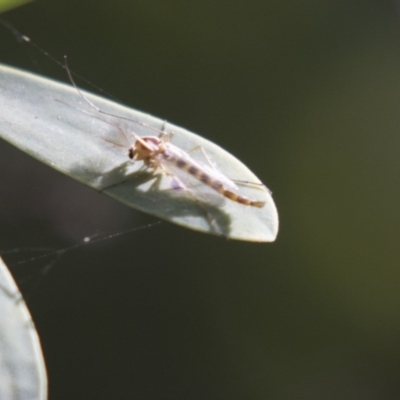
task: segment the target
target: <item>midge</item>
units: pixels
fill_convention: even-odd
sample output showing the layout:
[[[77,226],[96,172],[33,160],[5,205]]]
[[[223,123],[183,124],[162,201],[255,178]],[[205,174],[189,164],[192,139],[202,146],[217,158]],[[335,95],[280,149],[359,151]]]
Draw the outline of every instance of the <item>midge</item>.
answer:
[[[177,181],[182,188],[186,186],[170,171],[173,166],[192,176],[198,181],[214,190],[223,196],[242,205],[260,208],[264,207],[266,203],[264,201],[254,200],[239,194],[238,189],[234,182],[226,177],[220,172],[216,170],[206,156],[209,163],[213,168],[208,168],[193,159],[187,152],[172,144],[171,141],[173,133],[161,131],[144,123],[123,117],[119,117],[160,132],[159,136],[140,136],[133,132],[129,132],[135,139],[134,144],[129,147],[128,154],[129,158],[135,161],[142,161],[146,167],[150,168],[155,172],[160,171],[166,175],[172,177]],[[85,102],[86,102],[97,111],[102,114],[117,117],[100,109],[87,98],[81,91],[73,79],[72,74],[68,66],[66,57],[64,57],[65,63],[65,68],[71,82]],[[256,183],[253,185],[264,185],[261,183]]]
[[[174,166],[191,175],[203,184],[208,186],[222,195],[231,200],[244,205],[261,208],[265,205],[264,201],[253,200],[236,192],[237,187],[233,182],[216,171],[208,170],[197,162],[186,152],[171,143],[172,134],[162,132],[159,136],[146,136],[140,137],[134,134],[136,141],[129,149],[129,158],[135,161],[142,161],[146,166],[151,168],[155,171],[160,170],[169,176],[168,166]]]

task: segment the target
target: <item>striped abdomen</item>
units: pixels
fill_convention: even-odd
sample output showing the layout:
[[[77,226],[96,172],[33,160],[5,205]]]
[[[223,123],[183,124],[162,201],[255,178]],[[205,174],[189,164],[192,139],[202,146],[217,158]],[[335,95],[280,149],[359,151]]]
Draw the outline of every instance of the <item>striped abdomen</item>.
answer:
[[[213,177],[203,169],[195,164],[186,159],[175,156],[166,151],[162,155],[163,159],[173,164],[180,169],[185,171],[204,184],[208,186],[227,198],[238,203],[249,206],[261,208],[265,205],[265,202],[252,200],[245,196],[240,195],[229,189],[217,178]]]

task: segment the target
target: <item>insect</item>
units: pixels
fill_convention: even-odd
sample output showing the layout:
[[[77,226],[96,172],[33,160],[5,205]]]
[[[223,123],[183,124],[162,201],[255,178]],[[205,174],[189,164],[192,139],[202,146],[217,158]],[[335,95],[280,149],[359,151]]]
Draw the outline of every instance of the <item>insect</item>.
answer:
[[[143,161],[146,166],[151,168],[155,171],[160,170],[170,176],[169,167],[175,167],[189,174],[203,184],[211,188],[225,197],[240,204],[261,208],[265,205],[264,201],[253,200],[245,196],[238,194],[236,185],[230,180],[217,171],[205,167],[192,158],[188,153],[171,143],[172,135],[167,133],[162,133],[158,136],[148,136],[140,137],[136,135],[136,141],[129,149],[129,158],[135,161]]]
[[[171,171],[176,168],[190,175],[199,182],[207,186],[226,198],[243,205],[252,207],[261,208],[265,206],[265,201],[254,200],[238,193],[239,189],[233,181],[224,176],[221,172],[217,171],[204,152],[206,158],[211,166],[211,168],[198,162],[187,152],[171,143],[173,135],[171,132],[160,131],[144,123],[133,120],[129,120],[143,126],[161,132],[158,136],[153,135],[149,136],[140,136],[133,132],[130,132],[135,139],[134,144],[129,147],[128,152],[129,158],[134,161],[142,161],[145,166],[153,170],[153,172],[160,172],[172,178],[178,183],[178,187],[185,188],[186,185]],[[115,115],[106,112],[100,109],[85,96],[76,84],[73,78],[65,56],[65,68],[71,82],[85,102],[86,102],[99,113],[115,117]],[[253,185],[263,185],[260,182]],[[242,182],[248,185],[249,182]]]

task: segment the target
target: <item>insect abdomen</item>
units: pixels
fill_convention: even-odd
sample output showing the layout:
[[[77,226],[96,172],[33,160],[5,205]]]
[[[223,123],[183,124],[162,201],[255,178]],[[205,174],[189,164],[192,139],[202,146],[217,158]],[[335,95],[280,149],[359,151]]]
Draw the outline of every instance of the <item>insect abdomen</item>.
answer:
[[[177,167],[187,172],[194,177],[200,181],[204,184],[210,187],[225,197],[231,200],[244,205],[260,208],[264,206],[266,202],[260,201],[255,201],[250,199],[245,196],[240,195],[226,188],[223,183],[216,179],[211,176],[200,168],[183,159],[169,155],[165,158],[170,162],[174,163]]]
[[[233,201],[237,202],[241,204],[250,206],[260,208],[264,207],[265,203],[266,202],[252,200],[245,196],[241,195],[238,194],[228,189],[224,188],[223,188],[221,192],[223,195]]]

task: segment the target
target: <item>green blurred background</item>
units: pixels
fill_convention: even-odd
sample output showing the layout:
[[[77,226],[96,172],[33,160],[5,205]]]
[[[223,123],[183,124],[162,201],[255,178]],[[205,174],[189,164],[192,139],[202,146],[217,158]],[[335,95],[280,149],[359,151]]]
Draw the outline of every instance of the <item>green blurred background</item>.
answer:
[[[139,1],[50,0],[37,2],[6,13],[2,16],[60,60],[67,53],[71,68],[127,104],[183,126],[205,136],[235,154],[272,189],[282,224],[276,244],[255,244],[230,241],[192,232],[167,223],[64,254],[37,287],[43,268],[50,265],[48,259],[12,267],[26,293],[43,345],[50,378],[50,399],[386,399],[400,399],[400,2],[393,0],[294,1],[263,0],[245,1],[177,0]],[[0,146],[0,243],[2,249],[19,248],[18,258],[29,258],[24,248],[38,246],[60,248],[72,245],[87,235],[135,227],[155,220],[124,206],[56,172],[2,142]],[[0,61],[67,82],[66,73],[31,48],[17,43],[8,30],[0,29]],[[18,260],[9,256],[5,259],[14,265]]]

